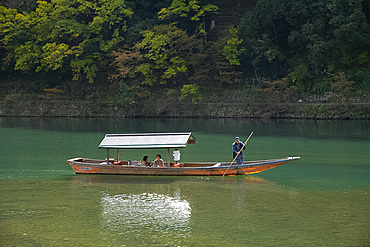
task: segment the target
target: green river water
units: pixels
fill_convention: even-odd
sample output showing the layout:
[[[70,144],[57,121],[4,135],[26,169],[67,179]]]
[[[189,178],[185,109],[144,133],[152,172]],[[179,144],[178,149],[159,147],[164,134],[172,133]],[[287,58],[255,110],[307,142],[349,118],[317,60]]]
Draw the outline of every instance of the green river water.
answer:
[[[370,121],[261,120],[257,119],[120,119],[0,118],[0,246],[370,246]],[[240,136],[243,141],[254,131],[245,151],[245,160],[281,158],[289,156],[301,156],[300,160],[254,175],[230,177],[172,177],[89,175],[75,175],[65,160],[76,157],[106,158],[106,151],[96,148],[106,133],[122,133],[183,132],[192,131],[198,142],[181,150],[181,161],[232,161],[231,146],[235,136]],[[166,150],[121,150],[120,155],[121,159],[140,160],[146,154],[152,161],[158,152],[166,157]]]

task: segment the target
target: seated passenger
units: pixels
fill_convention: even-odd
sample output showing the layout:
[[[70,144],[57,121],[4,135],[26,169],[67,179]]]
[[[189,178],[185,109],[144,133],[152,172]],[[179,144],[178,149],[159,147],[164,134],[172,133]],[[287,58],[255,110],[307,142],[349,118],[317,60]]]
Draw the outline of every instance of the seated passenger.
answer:
[[[151,166],[149,161],[148,160],[148,156],[144,156],[143,159],[143,161],[141,163],[142,166]]]
[[[164,162],[161,158],[161,156],[159,153],[156,157],[156,158],[153,162],[153,166],[156,167],[162,167],[164,166]]]

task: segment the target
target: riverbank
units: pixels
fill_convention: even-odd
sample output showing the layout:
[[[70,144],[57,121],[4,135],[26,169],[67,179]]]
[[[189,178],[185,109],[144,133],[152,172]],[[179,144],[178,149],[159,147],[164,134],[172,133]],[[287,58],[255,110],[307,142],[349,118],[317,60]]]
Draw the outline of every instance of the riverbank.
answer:
[[[254,104],[234,103],[195,103],[176,101],[161,101],[141,103],[134,103],[129,105],[121,106],[113,105],[106,101],[77,101],[55,100],[29,100],[25,101],[0,101],[0,116],[33,117],[168,117],[177,118],[182,117],[205,118],[286,118],[319,119],[370,119],[370,104],[368,103],[305,103],[289,103],[267,104],[258,103]]]

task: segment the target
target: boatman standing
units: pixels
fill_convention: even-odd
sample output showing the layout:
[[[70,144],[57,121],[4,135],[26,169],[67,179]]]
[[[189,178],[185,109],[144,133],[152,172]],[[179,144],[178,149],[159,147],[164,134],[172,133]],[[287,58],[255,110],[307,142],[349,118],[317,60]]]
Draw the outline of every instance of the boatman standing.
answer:
[[[245,145],[244,148],[243,147],[244,143],[240,142],[240,138],[239,137],[235,137],[235,141],[232,145],[233,157],[234,158],[238,155],[238,156],[235,161],[238,164],[243,164],[244,162],[244,157],[243,153],[242,148],[244,149],[245,149]],[[239,155],[237,154],[239,153]]]

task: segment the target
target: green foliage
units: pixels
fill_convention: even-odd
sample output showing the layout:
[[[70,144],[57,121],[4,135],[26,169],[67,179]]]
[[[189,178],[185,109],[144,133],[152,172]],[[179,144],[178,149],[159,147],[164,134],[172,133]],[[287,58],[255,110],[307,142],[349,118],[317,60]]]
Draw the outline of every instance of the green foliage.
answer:
[[[168,99],[177,100],[179,99],[181,95],[181,91],[180,91],[177,89],[168,89],[166,95],[166,96]]]
[[[89,83],[93,83],[95,77],[98,70],[97,66],[96,65],[96,61],[92,58],[81,59],[75,58],[77,59],[72,60],[70,64],[71,67],[74,75],[72,79],[77,80],[81,79],[81,74],[84,73],[89,81]]]
[[[362,6],[362,1],[350,1],[338,0],[327,6],[331,13],[331,17],[329,23],[330,26],[333,31],[333,45],[338,51],[340,62],[345,66],[363,64],[369,61],[368,46],[370,43],[370,26],[366,19],[366,15]]]
[[[127,105],[128,104],[134,104],[136,99],[135,98],[135,87],[131,87],[122,81],[119,84],[119,95],[121,102],[122,103]]]
[[[229,37],[228,37],[225,45],[223,50],[223,54],[230,63],[232,65],[241,65],[240,62],[240,57],[241,55],[244,51],[244,49],[241,49],[240,46],[243,40],[238,38],[238,29],[234,28],[230,28],[229,31]]]
[[[36,68],[36,72],[40,71],[43,69],[46,71],[52,70],[56,70],[62,67],[63,59],[74,53],[75,52],[71,50],[67,44],[61,44],[57,45],[54,41],[54,43],[48,43],[42,47],[43,52],[41,56],[41,62],[40,60],[41,65]]]
[[[43,71],[47,72],[51,70],[66,73],[73,72],[73,80],[86,78],[92,83],[98,71],[104,72],[105,68],[103,66],[105,60],[109,60],[111,52],[123,41],[123,34],[126,29],[125,21],[132,15],[132,11],[125,8],[124,0],[51,0],[50,2],[39,1],[36,9],[29,13],[20,14],[16,10],[0,7],[0,43],[6,47],[9,58],[14,59],[15,63],[14,69],[28,72],[33,71],[39,72]]]
[[[297,87],[303,90],[304,89],[305,81],[308,77],[308,69],[306,64],[300,64],[296,66],[295,65],[294,71],[290,73],[289,72],[289,77],[296,86],[297,84]]]
[[[180,23],[193,22],[197,23],[196,32],[206,37],[207,34],[205,24],[205,17],[213,14],[217,14],[218,7],[212,4],[208,4],[204,5],[202,1],[194,0],[173,0],[170,7],[161,9],[158,14],[158,18],[161,20],[170,19],[176,22]]]
[[[199,86],[198,86],[194,84],[190,84],[188,85],[183,85],[182,89],[181,90],[181,95],[179,99],[182,100],[183,100],[186,98],[191,98],[192,103],[197,103],[201,101],[202,101],[203,98],[199,90]]]
[[[159,19],[165,19],[169,18],[173,16],[188,17],[190,20],[195,21],[199,21],[201,17],[204,17],[208,12],[212,13],[217,11],[218,7],[214,5],[210,4],[205,5],[201,6],[201,1],[195,0],[173,0],[171,6],[168,8],[164,8],[158,13]]]
[[[146,90],[138,86],[131,86],[123,81],[120,81],[118,85],[119,87],[116,94],[109,96],[108,99],[110,106],[114,107],[114,109],[127,109],[137,103],[135,102],[141,98],[146,98],[149,96],[149,92]]]
[[[346,76],[348,76],[348,79],[356,82],[353,86],[357,91],[361,91],[364,93],[370,94],[370,82],[369,84],[370,76],[370,66],[366,66],[368,67],[360,67],[353,69],[346,70],[344,71]]]
[[[142,82],[144,84],[153,86],[154,85],[180,82],[181,78],[188,72],[188,68],[192,62],[190,58],[201,46],[195,36],[188,36],[185,31],[179,29],[173,25],[159,25],[150,30],[143,31],[144,40],[136,45],[140,50],[142,54],[142,61],[136,68],[136,72],[139,72],[144,78]]]
[[[213,42],[210,42],[210,48],[206,51],[212,59],[211,63],[208,67],[213,67],[214,79],[219,82],[220,82],[221,87],[224,83],[229,84],[233,84],[240,81],[241,76],[241,72],[239,71],[239,67],[242,55],[245,51],[240,45],[242,41],[237,37],[238,31],[236,28],[229,28],[221,33],[219,39]]]
[[[286,62],[286,55],[283,49],[286,45],[286,33],[290,26],[282,17],[287,10],[286,3],[281,1],[265,0],[257,1],[257,4],[253,11],[247,12],[241,21],[239,29],[239,35],[241,39],[243,39],[242,47],[247,52],[242,62],[244,67],[250,68],[249,73],[259,79],[262,77],[272,77],[272,78],[285,76],[283,64]]]
[[[325,73],[321,73],[328,68],[332,71],[350,67],[362,66],[369,63],[370,25],[363,7],[364,1],[337,0],[333,1],[313,0],[308,1],[300,0],[277,1],[271,0],[259,0],[254,10],[249,12],[242,18],[239,30],[239,34],[243,41],[242,45],[247,51],[244,61],[244,68],[253,67],[249,74],[261,73],[262,77],[277,78],[289,75],[296,84],[303,90],[311,88],[311,76],[319,77]]]
[[[132,9],[134,13],[131,18],[127,21],[127,31],[125,34],[125,38],[124,43],[130,47],[134,44],[138,42],[142,39],[142,35],[139,33],[143,30],[150,30],[155,26],[160,24],[162,22],[158,18],[158,12],[163,8],[167,7],[171,4],[171,0],[152,1],[142,0],[126,0],[125,2],[128,8]]]
[[[312,84],[312,88],[311,88],[309,93],[313,94],[314,95],[324,96],[325,95],[331,90],[331,85],[333,82],[333,77],[331,76],[327,76],[319,79],[316,79]]]
[[[353,81],[352,90],[370,91],[368,82],[370,58],[369,49],[370,39],[369,16],[366,11],[370,5],[364,0],[335,0],[331,1],[315,0],[258,0],[255,7],[245,14],[239,25],[224,30],[214,29],[216,36],[208,37],[206,28],[213,21],[218,9],[211,0],[167,0],[156,2],[141,0],[50,0],[46,1],[16,0],[5,0],[0,7],[0,68],[5,71],[4,75],[21,74],[35,78],[43,76],[52,82],[69,79],[92,82],[107,75],[113,85],[121,81],[128,87],[120,85],[118,102],[125,97],[129,99],[149,87],[153,89],[170,89],[168,97],[175,98],[194,98],[199,101],[199,87],[220,90],[230,86],[241,87],[250,80],[253,94],[257,96],[256,87],[262,86],[262,92],[270,92],[274,97],[290,90],[295,92],[295,86],[302,92],[324,95],[331,91],[335,92],[338,87],[332,87],[334,76],[340,72],[344,72],[348,81]],[[50,84],[41,88],[54,88],[59,85]],[[6,91],[3,95],[15,92]],[[220,2],[221,7],[227,2]]]

